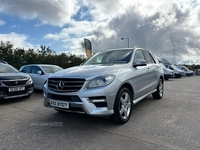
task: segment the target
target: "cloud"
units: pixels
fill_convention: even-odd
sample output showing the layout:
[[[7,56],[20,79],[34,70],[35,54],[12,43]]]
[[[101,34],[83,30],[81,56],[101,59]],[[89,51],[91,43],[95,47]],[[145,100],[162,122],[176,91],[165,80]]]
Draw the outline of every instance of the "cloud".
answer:
[[[94,29],[95,36],[92,41],[94,49],[98,51],[100,49],[111,48],[115,48],[122,47],[121,43],[126,41],[120,41],[120,38],[123,37],[129,38],[130,44],[131,47],[140,46],[148,49],[159,55],[161,57],[172,57],[173,53],[173,49],[172,45],[175,44],[176,46],[177,62],[184,60],[184,58],[192,53],[192,56],[199,54],[200,43],[198,39],[200,39],[199,30],[200,13],[199,5],[188,5],[188,3],[180,2],[173,1],[173,0],[164,2],[156,0],[150,2],[144,1],[132,1],[129,6],[124,5],[121,0],[120,3],[123,7],[120,7],[121,11],[118,9],[120,13],[114,16],[110,15],[110,20],[105,23],[103,29],[98,26]],[[109,35],[109,31],[113,33],[110,37],[105,37]],[[104,30],[108,34],[103,34]],[[194,24],[190,23],[194,21]],[[124,11],[123,6],[125,9]]]
[[[3,20],[0,20],[0,26],[3,26],[5,23]]]
[[[189,0],[171,0],[167,1],[153,0],[131,0],[127,1],[121,0],[114,0],[110,1],[106,0],[90,0],[42,0],[20,0],[16,1],[10,0],[0,0],[0,13],[2,13],[13,16],[17,16],[23,20],[30,20],[39,19],[35,25],[35,27],[39,27],[45,24],[60,27],[56,32],[52,31],[43,35],[43,39],[49,43],[57,44],[68,51],[72,51],[77,54],[82,54],[82,49],[81,44],[84,38],[91,40],[94,53],[104,49],[128,47],[127,39],[121,40],[121,38],[129,38],[129,47],[139,46],[150,50],[155,53],[160,57],[165,57],[172,58],[175,53],[176,55],[176,62],[187,62],[190,58],[198,62],[199,58],[195,56],[200,55],[200,33],[200,0],[193,1]],[[24,34],[11,33],[13,37],[21,39],[21,45],[26,45],[25,43],[31,35],[28,36]],[[0,21],[0,25],[4,25],[6,23]],[[177,45],[174,47],[171,45]]]
[[[17,34],[13,32],[12,33],[6,34],[0,34],[0,37],[1,41],[5,42],[9,41],[14,47],[15,48],[23,48],[27,49],[31,47],[33,48],[32,44],[28,43],[27,40],[27,36],[23,34]]]
[[[71,16],[73,16],[78,10],[80,6],[78,5],[78,1],[66,0],[18,0],[17,1],[9,0],[3,1],[5,0],[0,0],[0,12],[6,13],[6,14],[14,16],[18,16],[23,19],[27,20],[34,19],[40,19],[42,24],[49,24],[62,27],[63,26],[71,21]]]
[[[73,51],[73,54],[79,55],[81,54],[82,56],[82,52],[83,50],[81,45],[83,42],[83,38],[87,37],[87,38],[91,36],[93,33],[93,29],[96,23],[98,22],[83,21],[77,22],[79,21],[72,21],[70,27],[66,28],[64,28],[58,33],[50,33],[46,34],[43,38],[47,41],[56,41],[62,43],[64,49],[68,50],[69,51]]]
[[[44,39],[62,41],[66,48],[73,49],[80,47],[80,42],[85,37],[89,37],[92,43],[94,53],[104,49],[114,48],[127,47],[127,40],[121,40],[122,37],[129,38],[129,47],[139,46],[153,51],[161,57],[167,56],[168,57],[172,57],[173,53],[173,44],[177,45],[176,46],[177,61],[185,60],[183,59],[192,52],[193,56],[197,54],[200,47],[198,39],[200,35],[198,34],[200,29],[198,26],[200,20],[199,18],[200,7],[193,3],[189,5],[190,1],[186,2],[182,1],[178,2],[173,0],[169,1],[163,1],[155,0],[150,2],[145,0],[141,1],[131,1],[127,2],[117,1],[101,1],[93,0],[90,2],[83,1],[82,5],[87,6],[88,8],[87,13],[91,15],[93,19],[92,21],[73,21],[70,23],[70,27],[62,29],[59,33],[50,33],[44,36]]]
[[[50,33],[44,36],[44,39],[48,39],[51,40],[49,39],[58,40],[66,40],[67,38],[74,37],[83,37],[88,34],[91,34],[92,29],[94,25],[92,22],[86,21],[76,22],[78,21],[72,21],[70,25],[70,27],[64,28],[58,33]]]

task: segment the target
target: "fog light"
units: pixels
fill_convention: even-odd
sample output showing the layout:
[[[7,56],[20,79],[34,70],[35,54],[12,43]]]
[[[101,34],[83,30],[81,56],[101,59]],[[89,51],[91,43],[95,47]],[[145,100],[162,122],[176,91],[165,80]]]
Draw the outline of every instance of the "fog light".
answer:
[[[33,93],[34,92],[33,88],[29,88],[28,91],[28,93]]]
[[[106,101],[106,97],[104,96],[100,96],[96,97],[89,97],[89,100],[93,103],[107,102]]]
[[[47,92],[43,91],[43,96],[46,97],[46,93]]]
[[[93,99],[92,101],[93,103],[100,102],[106,102],[106,99]]]

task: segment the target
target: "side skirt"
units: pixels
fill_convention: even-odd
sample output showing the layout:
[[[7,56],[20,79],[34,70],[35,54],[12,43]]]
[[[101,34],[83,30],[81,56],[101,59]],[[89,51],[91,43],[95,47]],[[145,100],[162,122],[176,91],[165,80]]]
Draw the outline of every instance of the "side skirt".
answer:
[[[133,100],[133,105],[134,105],[149,95],[157,91],[157,89],[154,89],[154,90],[146,94],[141,97],[140,97],[137,99]]]

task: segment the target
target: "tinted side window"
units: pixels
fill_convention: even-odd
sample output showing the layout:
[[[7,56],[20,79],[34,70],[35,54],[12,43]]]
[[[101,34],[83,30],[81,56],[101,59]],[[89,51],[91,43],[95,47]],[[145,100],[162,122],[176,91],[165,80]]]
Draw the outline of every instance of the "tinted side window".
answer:
[[[26,66],[28,67],[25,67],[20,71],[26,73],[30,73],[31,71],[31,66]]]
[[[38,71],[43,71],[37,66],[33,66],[32,71],[31,73],[38,74]]]
[[[150,53],[147,51],[143,51],[145,58],[146,62],[149,64],[155,63],[155,62],[152,57]]]

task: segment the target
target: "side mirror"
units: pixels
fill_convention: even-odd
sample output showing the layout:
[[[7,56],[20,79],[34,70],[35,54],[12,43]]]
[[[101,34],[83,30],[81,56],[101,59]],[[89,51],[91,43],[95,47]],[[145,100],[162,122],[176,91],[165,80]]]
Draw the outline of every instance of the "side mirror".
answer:
[[[134,67],[141,66],[146,66],[147,65],[146,60],[140,59],[136,59],[134,62],[134,66],[133,64]]]
[[[42,75],[42,71],[40,70],[36,72],[40,75]]]

